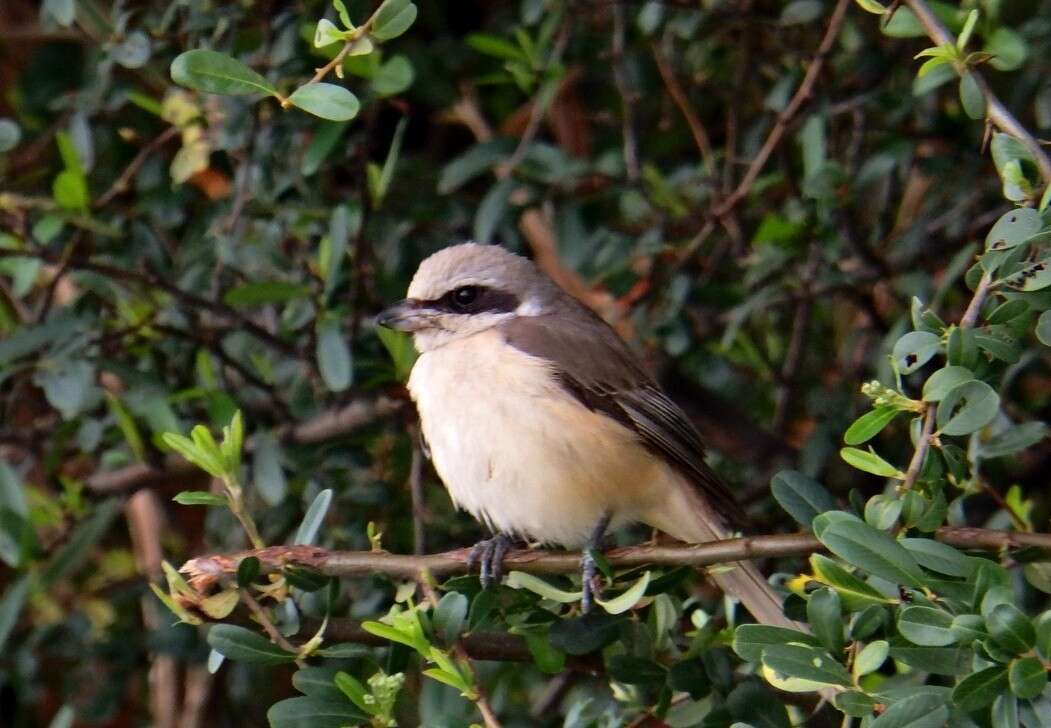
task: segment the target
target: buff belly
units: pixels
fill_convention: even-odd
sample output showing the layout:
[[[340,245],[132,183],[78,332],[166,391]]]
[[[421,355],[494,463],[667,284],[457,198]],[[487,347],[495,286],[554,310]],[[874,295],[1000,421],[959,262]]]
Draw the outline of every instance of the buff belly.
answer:
[[[605,513],[612,513],[615,525],[648,518],[682,497],[680,478],[641,444],[633,433],[612,419],[585,408],[556,381],[547,363],[507,345],[498,331],[491,329],[423,353],[416,362],[409,383],[435,467],[455,504],[499,532],[566,546],[582,545]]]

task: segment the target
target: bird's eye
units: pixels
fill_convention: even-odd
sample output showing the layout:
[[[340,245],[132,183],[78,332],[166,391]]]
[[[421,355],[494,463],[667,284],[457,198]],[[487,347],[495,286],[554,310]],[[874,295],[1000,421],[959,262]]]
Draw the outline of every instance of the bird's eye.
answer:
[[[452,294],[452,301],[456,309],[464,310],[477,300],[479,293],[479,288],[476,286],[464,286],[454,290]]]

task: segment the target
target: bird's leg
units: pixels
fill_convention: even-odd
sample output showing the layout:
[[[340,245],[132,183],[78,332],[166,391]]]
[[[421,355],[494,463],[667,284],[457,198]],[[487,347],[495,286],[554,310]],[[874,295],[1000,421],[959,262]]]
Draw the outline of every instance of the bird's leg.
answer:
[[[471,549],[467,559],[468,570],[472,570],[475,564],[480,564],[480,580],[483,588],[488,588],[493,584],[499,584],[503,575],[503,559],[512,544],[512,540],[504,534],[498,534],[491,538],[480,541]]]
[[[581,609],[584,614],[589,612],[593,604],[595,593],[595,583],[597,579],[597,566],[593,551],[602,551],[607,528],[611,522],[612,513],[606,513],[598,522],[587,543],[581,563],[582,587]]]

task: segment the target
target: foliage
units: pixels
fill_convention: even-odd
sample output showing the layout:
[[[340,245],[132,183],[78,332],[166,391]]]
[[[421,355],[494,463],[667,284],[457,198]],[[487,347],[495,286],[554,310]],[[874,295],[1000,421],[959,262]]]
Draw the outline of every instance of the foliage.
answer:
[[[404,0],[142,4],[9,0],[0,21],[0,560],[0,711],[11,726],[157,722],[163,704],[218,725],[466,725],[498,717],[505,725],[687,725],[1044,726],[1051,711],[1051,576],[1045,551],[1005,538],[999,547],[947,537],[966,526],[1030,535],[1047,530],[1051,209],[1047,164],[1030,140],[1051,134],[1051,6],[1046,0],[934,2],[578,2],[539,0],[465,6]],[[811,530],[826,552],[764,563],[804,631],[755,624],[688,567],[615,571],[598,555],[604,586],[595,612],[580,614],[580,579],[512,571],[501,586],[482,591],[476,577],[334,578],[313,569],[237,555],[230,573],[206,583],[171,566],[195,556],[277,545],[405,553],[465,546],[483,532],[452,507],[423,461],[401,390],[415,356],[407,337],[374,328],[370,316],[403,293],[416,263],[433,249],[470,237],[524,251],[631,340],[710,441],[712,463],[743,497],[757,533]],[[952,34],[930,39],[925,8]],[[411,500],[426,481],[426,505]]]

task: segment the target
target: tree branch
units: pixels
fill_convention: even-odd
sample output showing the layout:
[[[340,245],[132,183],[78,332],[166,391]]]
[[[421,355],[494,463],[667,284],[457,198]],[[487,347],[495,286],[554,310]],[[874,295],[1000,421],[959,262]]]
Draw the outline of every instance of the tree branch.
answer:
[[[188,561],[179,569],[196,590],[205,591],[218,581],[235,573],[241,560],[248,557],[258,558],[263,572],[273,572],[290,565],[311,569],[329,576],[360,576],[381,573],[395,578],[416,579],[423,569],[440,578],[468,573],[468,548],[427,555],[405,555],[379,551],[329,551],[316,547],[296,545],[282,545],[232,554],[205,555]],[[698,544],[642,545],[608,550],[604,555],[613,568],[626,569],[648,566],[688,566],[699,567],[750,560],[805,556],[825,549],[811,533],[791,533],[735,538]],[[962,548],[986,551],[1027,546],[1035,546],[1051,552],[1051,534],[1021,533],[974,528],[944,527],[934,534],[937,540]],[[539,574],[575,573],[580,569],[580,552],[534,549],[518,549],[508,552],[504,560],[506,571],[518,570]]]
[[[992,91],[987,82],[974,68],[968,70],[974,78],[985,99],[987,117],[997,128],[1019,140],[1033,156],[1046,183],[1051,181],[1051,160],[1037,141],[1003,104]],[[956,40],[935,15],[924,0],[904,0],[904,4],[912,11],[930,39],[938,45],[954,45]]]
[[[292,444],[312,444],[348,433],[399,410],[404,406],[404,402],[390,397],[382,397],[357,400],[341,408],[324,413],[298,424],[279,427],[272,433],[281,441]],[[89,489],[97,493],[118,493],[172,480],[179,480],[201,472],[198,468],[175,454],[169,454],[160,467],[144,464],[137,464],[110,471],[100,471],[87,478],[86,484]],[[249,438],[245,445],[247,452],[255,448],[255,438]]]

